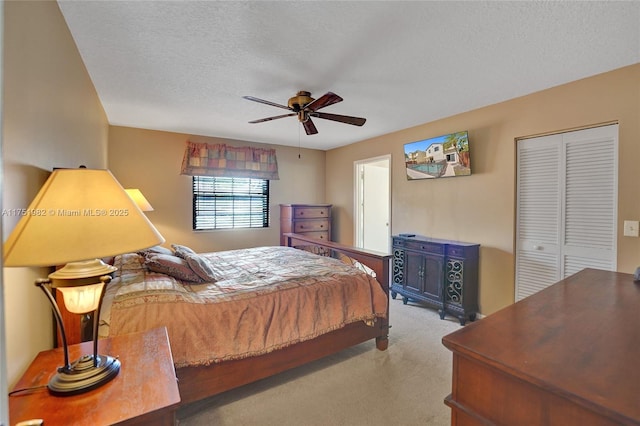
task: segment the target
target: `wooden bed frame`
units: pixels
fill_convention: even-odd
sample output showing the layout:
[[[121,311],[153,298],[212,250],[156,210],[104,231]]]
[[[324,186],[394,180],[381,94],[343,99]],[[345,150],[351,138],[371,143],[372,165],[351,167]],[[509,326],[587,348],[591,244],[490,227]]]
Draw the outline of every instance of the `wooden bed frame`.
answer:
[[[362,321],[350,324],[345,327],[317,337],[264,355],[237,360],[226,361],[208,366],[182,367],[176,370],[181,399],[180,406],[201,400],[310,362],[372,339],[376,339],[376,347],[380,350],[387,350],[389,307],[387,300],[386,318],[378,318],[373,326],[368,326]],[[332,242],[328,242],[296,234],[285,234],[285,246],[309,250],[321,254],[333,250],[358,261],[372,269],[385,294],[389,295],[390,265],[391,255],[359,249]],[[90,335],[83,334],[78,315],[70,314],[66,316],[62,315],[65,329],[72,331],[67,336],[68,343],[72,344],[91,339]],[[65,310],[61,299],[61,310]],[[91,326],[88,321],[83,327]]]
[[[321,358],[371,339],[376,339],[376,347],[380,350],[386,350],[388,345],[389,311],[387,302],[387,318],[378,319],[373,327],[360,322],[350,324],[345,327],[309,340],[264,355],[238,360],[227,361],[206,366],[184,367],[176,369],[182,406],[256,381]],[[373,270],[385,293],[389,295],[390,260],[392,256],[370,251],[358,249],[336,243],[323,241],[295,234],[285,234],[286,246],[300,248],[316,247],[320,250],[332,250],[346,255],[364,264]]]

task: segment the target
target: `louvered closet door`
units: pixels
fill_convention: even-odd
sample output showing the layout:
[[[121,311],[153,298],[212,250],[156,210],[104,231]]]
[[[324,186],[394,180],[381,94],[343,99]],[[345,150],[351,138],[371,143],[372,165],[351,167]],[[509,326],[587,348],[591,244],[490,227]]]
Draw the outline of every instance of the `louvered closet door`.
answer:
[[[611,125],[596,128],[518,141],[517,152],[518,156],[516,274],[516,301],[532,294],[586,267],[616,270],[617,167],[618,125]]]
[[[517,230],[516,261],[516,301],[540,290],[548,285],[559,280],[560,265],[559,260],[560,251],[561,195],[559,184],[560,180],[562,138],[560,134],[518,141],[517,162],[518,173],[517,192]]]

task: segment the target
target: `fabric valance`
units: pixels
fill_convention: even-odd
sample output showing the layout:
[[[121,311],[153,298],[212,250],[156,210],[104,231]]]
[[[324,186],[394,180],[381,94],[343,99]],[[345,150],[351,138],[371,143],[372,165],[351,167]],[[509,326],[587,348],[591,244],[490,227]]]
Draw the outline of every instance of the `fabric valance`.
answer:
[[[196,143],[188,141],[184,154],[181,172],[183,175],[251,178],[273,180],[279,180],[276,153],[275,149],[270,149],[247,147],[235,147],[224,144],[218,144]]]

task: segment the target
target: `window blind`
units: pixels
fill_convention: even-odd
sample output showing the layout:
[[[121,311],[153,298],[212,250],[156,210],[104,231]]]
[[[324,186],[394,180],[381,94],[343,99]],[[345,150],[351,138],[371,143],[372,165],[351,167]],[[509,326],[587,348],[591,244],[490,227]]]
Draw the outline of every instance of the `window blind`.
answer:
[[[269,227],[269,180],[264,179],[193,176],[193,230],[200,230],[243,228],[258,228]]]

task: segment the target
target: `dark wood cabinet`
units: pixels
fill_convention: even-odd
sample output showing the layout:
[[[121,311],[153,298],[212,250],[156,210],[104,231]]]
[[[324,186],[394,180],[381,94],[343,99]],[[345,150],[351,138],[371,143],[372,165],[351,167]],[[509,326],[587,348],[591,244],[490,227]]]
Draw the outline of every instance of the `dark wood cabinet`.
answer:
[[[280,204],[280,244],[285,245],[284,233],[295,233],[326,241],[331,241],[331,209],[332,205],[328,204]]]
[[[405,304],[410,300],[438,309],[441,319],[447,314],[455,315],[463,325],[468,320],[474,321],[478,311],[477,292],[479,245],[454,241],[434,239],[413,235],[393,236],[393,276],[391,288],[391,294],[394,300],[399,293]]]

